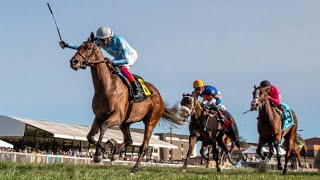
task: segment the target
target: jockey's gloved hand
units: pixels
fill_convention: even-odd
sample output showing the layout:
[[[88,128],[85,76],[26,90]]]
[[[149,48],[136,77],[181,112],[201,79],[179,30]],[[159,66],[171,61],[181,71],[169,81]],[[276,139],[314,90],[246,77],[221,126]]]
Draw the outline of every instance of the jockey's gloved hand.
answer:
[[[59,44],[62,49],[64,49],[67,45],[68,44],[63,41],[60,41]]]

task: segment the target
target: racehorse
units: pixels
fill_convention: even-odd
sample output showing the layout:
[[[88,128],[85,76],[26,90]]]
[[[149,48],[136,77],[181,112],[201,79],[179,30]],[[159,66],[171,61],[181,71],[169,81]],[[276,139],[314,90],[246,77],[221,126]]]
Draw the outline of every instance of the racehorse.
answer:
[[[131,170],[132,175],[136,173],[140,164],[148,149],[149,141],[153,131],[159,120],[162,118],[176,125],[182,125],[183,121],[176,115],[179,109],[175,106],[171,108],[166,107],[160,94],[156,87],[149,82],[145,82],[145,85],[152,94],[145,100],[139,103],[133,103],[130,114],[129,96],[129,92],[127,87],[115,72],[116,71],[112,65],[106,60],[104,58],[97,44],[95,44],[95,38],[93,33],[91,33],[90,38],[81,45],[70,61],[70,65],[72,69],[77,70],[80,68],[85,69],[88,65],[91,69],[91,73],[94,89],[94,94],[92,102],[92,108],[95,115],[91,128],[87,136],[88,141],[96,146],[96,150],[93,158],[95,162],[100,162],[102,159],[101,149],[106,149],[106,145],[102,142],[103,136],[108,128],[115,126],[119,126],[124,136],[124,142],[118,145],[117,150],[119,151],[132,144],[132,140],[129,127],[133,123],[143,121],[145,126],[143,142],[139,149],[139,156],[137,162]],[[98,141],[94,140],[94,136],[100,132]]]
[[[204,163],[203,159],[207,160],[207,164],[209,163],[210,157],[209,157],[212,151],[212,147],[210,146],[205,146],[202,142],[200,150],[201,158],[201,165],[205,164]],[[229,154],[232,154],[233,148],[234,150],[235,142],[226,134],[224,134],[224,136],[222,138],[223,143],[227,146]],[[223,165],[223,162],[225,158],[225,154],[226,155],[222,148],[218,148],[222,151],[219,151],[220,154],[218,155],[221,155],[219,161],[219,165]],[[232,156],[228,156],[228,158],[229,162],[233,165],[236,165],[236,163],[233,159]],[[245,161],[248,159],[244,156],[242,156],[243,160]],[[241,153],[243,152],[240,149]],[[207,151],[206,155],[205,152],[205,151]]]
[[[212,150],[214,157],[215,162],[216,160],[217,166],[217,171],[220,171],[219,163],[218,162],[219,158],[218,153],[216,146],[216,137],[218,130],[219,125],[218,124],[216,116],[212,116],[212,114],[202,109],[200,102],[191,95],[189,94],[184,94],[182,99],[180,103],[182,111],[181,112],[181,117],[184,117],[186,119],[191,116],[189,127],[190,134],[189,139],[189,150],[183,167],[184,171],[187,165],[187,161],[194,147],[194,144],[198,141],[202,141],[202,147],[199,153],[209,161],[211,155],[210,151]],[[226,133],[227,137],[232,139],[240,150],[243,158],[245,161],[246,157],[242,153],[239,141],[238,129],[235,123],[231,123],[226,129]],[[219,146],[221,147],[228,156],[229,160],[232,162],[229,152],[226,145],[223,141],[227,139],[220,137],[222,138],[217,138]],[[228,111],[224,111],[225,116],[230,120],[234,120]],[[203,153],[207,146],[211,146],[212,148],[208,148],[209,152],[208,158]],[[203,130],[205,119],[208,120],[208,126],[207,131]],[[207,118],[211,118],[209,121]]]
[[[273,146],[275,146],[277,154],[277,159],[278,163],[277,165],[279,170],[283,170],[283,175],[285,175],[287,171],[287,165],[290,158],[290,153],[293,149],[294,145],[294,140],[296,135],[298,122],[296,115],[292,109],[291,111],[294,121],[294,125],[289,127],[283,132],[281,128],[282,120],[281,115],[275,107],[271,106],[268,96],[270,89],[269,87],[258,87],[254,86],[253,97],[251,104],[251,110],[257,110],[259,113],[257,125],[259,136],[259,140],[257,149],[257,153],[264,161],[265,157],[261,151],[264,144],[268,143],[270,154],[269,152],[268,159],[270,160],[274,154],[273,150]],[[283,136],[286,143],[285,144],[286,153],[285,156],[285,164],[283,169],[282,167],[281,158],[279,153],[280,143]]]

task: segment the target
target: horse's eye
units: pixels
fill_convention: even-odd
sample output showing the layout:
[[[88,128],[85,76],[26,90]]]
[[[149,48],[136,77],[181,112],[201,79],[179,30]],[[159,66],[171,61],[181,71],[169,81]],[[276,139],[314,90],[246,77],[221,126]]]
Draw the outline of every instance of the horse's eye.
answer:
[[[92,50],[88,47],[87,50],[88,51]]]

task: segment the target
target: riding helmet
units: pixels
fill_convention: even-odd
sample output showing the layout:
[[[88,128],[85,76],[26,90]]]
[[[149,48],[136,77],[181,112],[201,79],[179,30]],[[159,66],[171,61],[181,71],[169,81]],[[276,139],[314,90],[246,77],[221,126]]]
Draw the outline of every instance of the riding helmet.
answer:
[[[203,81],[201,80],[195,80],[193,84],[193,88],[197,88],[202,87],[205,85]]]
[[[261,82],[260,85],[262,87],[271,86],[271,83],[267,80],[265,80]]]
[[[96,38],[100,39],[104,39],[109,37],[113,35],[113,33],[112,29],[108,26],[103,26],[99,28],[96,33]]]

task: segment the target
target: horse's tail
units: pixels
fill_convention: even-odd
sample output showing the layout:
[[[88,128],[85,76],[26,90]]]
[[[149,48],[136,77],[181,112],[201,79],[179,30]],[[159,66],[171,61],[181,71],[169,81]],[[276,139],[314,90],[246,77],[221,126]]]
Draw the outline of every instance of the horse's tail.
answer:
[[[237,123],[236,125],[235,120],[232,116],[228,111],[224,111],[224,115],[228,118],[228,120],[234,121],[234,123],[232,123],[229,127],[232,131],[232,133],[234,137],[231,139],[234,140],[232,141],[239,142],[239,132],[237,127]]]
[[[162,117],[162,119],[163,119],[169,122],[174,126],[176,127],[179,126],[184,125],[185,119],[180,117],[178,113],[179,113],[179,109],[178,104],[175,105],[171,108],[170,109],[166,103],[165,105],[165,111]]]

